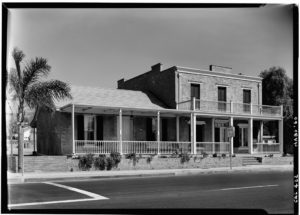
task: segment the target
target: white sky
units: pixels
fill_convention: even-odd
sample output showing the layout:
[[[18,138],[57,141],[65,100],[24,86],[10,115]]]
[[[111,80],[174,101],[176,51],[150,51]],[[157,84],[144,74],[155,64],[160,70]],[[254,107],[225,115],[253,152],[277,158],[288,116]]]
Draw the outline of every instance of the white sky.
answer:
[[[27,60],[36,56],[47,58],[52,68],[50,78],[61,80],[71,84],[103,87],[104,88],[116,88],[118,80],[122,78],[127,79],[143,73],[149,71],[152,65],[161,62],[165,68],[175,65],[203,69],[207,69],[210,64],[232,67],[234,73],[242,73],[248,75],[256,76],[263,70],[275,66],[280,66],[285,69],[289,77],[293,77],[293,14],[290,6],[278,5],[268,5],[267,7],[255,8],[211,8],[203,9],[199,8],[183,9],[10,9],[8,35],[9,67],[14,67],[10,54],[15,45],[25,52]]]

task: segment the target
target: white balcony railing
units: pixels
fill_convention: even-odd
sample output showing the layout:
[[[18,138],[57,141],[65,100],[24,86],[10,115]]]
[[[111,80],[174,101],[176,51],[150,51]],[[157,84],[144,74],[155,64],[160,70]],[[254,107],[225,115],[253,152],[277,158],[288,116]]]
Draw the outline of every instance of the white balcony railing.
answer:
[[[207,100],[191,99],[193,100],[189,100],[178,103],[178,109],[183,110],[193,110],[206,112],[221,113],[229,113],[240,114],[255,115],[274,116],[278,117],[282,116],[282,106],[256,105],[258,104],[241,103],[229,102],[211,101]]]

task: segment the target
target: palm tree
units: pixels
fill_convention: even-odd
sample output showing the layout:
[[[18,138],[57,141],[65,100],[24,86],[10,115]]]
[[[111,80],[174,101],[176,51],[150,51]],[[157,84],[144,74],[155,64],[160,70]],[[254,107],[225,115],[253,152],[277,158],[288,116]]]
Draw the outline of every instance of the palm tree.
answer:
[[[58,80],[43,81],[39,80],[43,77],[47,77],[49,73],[51,68],[48,64],[46,58],[37,57],[24,64],[24,68],[21,72],[21,67],[20,65],[25,56],[24,52],[15,47],[12,53],[16,68],[10,72],[9,79],[9,83],[11,88],[14,93],[14,99],[18,106],[17,112],[18,134],[18,172],[23,169],[23,134],[22,129],[24,125],[25,113],[25,106],[35,110],[35,119],[40,108],[44,108],[49,111],[54,111],[55,109],[54,100],[58,100],[66,98],[72,98],[68,84]]]

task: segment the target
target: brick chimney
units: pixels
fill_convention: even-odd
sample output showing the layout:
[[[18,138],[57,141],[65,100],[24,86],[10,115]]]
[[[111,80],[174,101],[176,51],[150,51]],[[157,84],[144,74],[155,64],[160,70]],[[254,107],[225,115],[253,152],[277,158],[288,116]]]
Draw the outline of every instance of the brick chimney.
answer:
[[[227,67],[214,65],[210,65],[209,68],[210,71],[220,72],[227,73],[231,73],[232,69],[233,68]]]
[[[118,87],[118,89],[122,89],[124,84],[124,78],[121,79],[117,81]]]
[[[161,72],[162,65],[163,64],[159,63],[157,64],[156,64],[152,66],[151,65],[151,70],[154,72]]]

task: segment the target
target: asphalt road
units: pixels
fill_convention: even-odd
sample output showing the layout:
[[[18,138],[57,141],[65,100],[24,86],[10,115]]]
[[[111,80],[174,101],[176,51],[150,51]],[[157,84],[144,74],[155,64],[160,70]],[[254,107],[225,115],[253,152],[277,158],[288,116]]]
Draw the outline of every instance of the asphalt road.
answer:
[[[178,176],[123,178],[89,180],[81,181],[68,181],[48,183],[34,183],[14,184],[8,185],[9,199],[9,208],[16,210],[21,209],[112,209],[139,209],[166,208],[170,209],[179,208],[225,209],[263,209],[270,213],[294,213],[293,196],[293,175],[292,171],[279,172],[272,172],[222,173]]]

